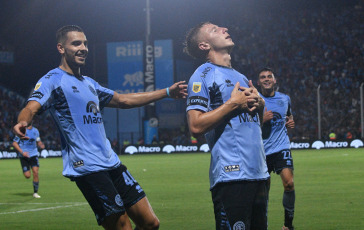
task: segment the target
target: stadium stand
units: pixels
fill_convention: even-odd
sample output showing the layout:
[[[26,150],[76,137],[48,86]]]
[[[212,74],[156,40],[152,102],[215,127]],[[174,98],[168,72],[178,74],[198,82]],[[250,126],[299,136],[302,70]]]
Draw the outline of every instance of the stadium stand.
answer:
[[[11,150],[12,146],[11,144],[13,140],[14,135],[12,132],[12,126],[16,123],[18,114],[20,110],[24,105],[27,99],[20,95],[0,85],[0,151]],[[44,113],[34,120],[34,126],[37,127],[40,133],[42,141],[43,141],[47,149],[60,150],[60,140],[58,132],[56,128],[52,119],[48,113]]]
[[[321,99],[322,139],[328,139],[331,131],[337,132],[337,139],[345,139],[348,132],[355,138],[360,138],[360,85],[364,80],[364,64],[363,60],[364,48],[364,15],[363,8],[359,5],[346,7],[332,8],[323,6],[315,9],[294,11],[282,13],[275,11],[267,12],[263,15],[259,14],[251,15],[243,20],[231,24],[229,33],[233,34],[236,45],[233,58],[233,66],[250,78],[255,79],[260,68],[268,66],[274,69],[278,78],[279,91],[290,95],[296,124],[296,128],[291,133],[291,140],[317,138],[318,125],[317,118],[317,88],[321,84]]]

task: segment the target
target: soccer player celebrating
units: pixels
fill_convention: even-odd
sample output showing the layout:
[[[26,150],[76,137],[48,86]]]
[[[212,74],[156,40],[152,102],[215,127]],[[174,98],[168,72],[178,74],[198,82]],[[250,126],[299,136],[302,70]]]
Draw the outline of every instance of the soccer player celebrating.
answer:
[[[285,212],[285,218],[283,230],[293,230],[294,228],[292,224],[294,215],[295,194],[293,176],[293,161],[290,149],[290,141],[287,132],[287,128],[294,128],[295,124],[291,110],[291,104],[290,97],[282,93],[275,91],[276,78],[275,77],[272,69],[268,68],[264,68],[259,72],[258,83],[261,89],[261,94],[265,101],[265,106],[266,106],[263,118],[263,126],[262,130],[264,147],[267,158],[268,172],[270,173],[273,171],[281,176],[284,188],[283,199],[283,204]]]
[[[133,220],[138,229],[159,229],[159,222],[143,190],[127,169],[120,161],[117,154],[112,150],[111,145],[106,136],[102,118],[100,110],[105,107],[109,107],[126,109],[145,105],[167,97],[178,98],[184,98],[188,95],[186,91],[187,85],[182,81],[174,84],[168,88],[145,93],[120,94],[109,89],[103,87],[91,78],[82,75],[80,69],[85,63],[88,53],[88,42],[82,29],[78,26],[72,25],[60,28],[56,33],[57,43],[57,49],[61,56],[61,62],[58,68],[53,69],[40,79],[36,85],[35,90],[28,100],[26,107],[22,109],[18,117],[18,122],[13,128],[15,133],[22,139],[28,138],[24,130],[38,112],[49,109],[61,134],[63,165],[63,175],[74,181],[90,205],[95,214],[98,224],[107,229],[132,229],[129,217]]]
[[[265,159],[261,128],[264,104],[264,100],[259,96],[258,92],[246,77],[232,68],[230,54],[234,44],[226,28],[206,22],[193,27],[187,34],[185,44],[185,52],[195,58],[205,61],[191,76],[188,86],[187,113],[188,123],[191,134],[195,137],[204,134],[211,152],[210,171],[210,188],[214,205],[216,229],[245,229],[260,230],[267,229],[267,207],[268,189],[267,180],[269,176]]]
[[[21,165],[25,178],[28,179],[31,177],[30,169],[32,169],[33,177],[33,192],[34,190],[33,197],[36,198],[42,198],[38,193],[39,183],[39,169],[38,150],[37,146],[42,149],[46,148],[41,140],[38,129],[36,128],[30,123],[26,128],[26,135],[30,139],[21,139],[16,135],[13,140],[13,145],[16,151],[18,152]]]

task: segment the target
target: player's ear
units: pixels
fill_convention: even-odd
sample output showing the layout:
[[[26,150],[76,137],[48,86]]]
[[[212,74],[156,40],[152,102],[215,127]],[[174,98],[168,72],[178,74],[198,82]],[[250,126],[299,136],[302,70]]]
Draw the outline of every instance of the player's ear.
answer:
[[[64,47],[62,43],[57,43],[57,49],[60,54],[64,54],[65,50],[64,52]]]
[[[198,45],[199,49],[204,50],[205,51],[210,49],[210,47],[209,43],[205,42],[200,42]]]

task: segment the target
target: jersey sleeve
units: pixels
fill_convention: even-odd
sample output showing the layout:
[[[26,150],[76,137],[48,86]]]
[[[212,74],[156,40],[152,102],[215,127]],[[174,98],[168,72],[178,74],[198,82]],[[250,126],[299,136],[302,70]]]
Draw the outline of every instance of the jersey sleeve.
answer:
[[[49,108],[49,104],[48,102],[51,97],[51,94],[55,87],[55,84],[54,79],[44,76],[38,81],[35,87],[33,92],[29,98],[28,101],[36,101],[41,104],[42,107],[40,111],[38,112],[42,112],[48,109]]]
[[[186,111],[193,110],[200,110],[206,113],[209,109],[209,94],[208,87],[206,83],[205,78],[201,77],[201,75],[199,72],[195,72],[191,77],[188,84],[188,89],[187,106]]]
[[[89,77],[90,82],[91,80],[95,88],[97,96],[98,96],[99,100],[99,104],[100,110],[104,108],[104,107],[108,105],[114,95],[114,91],[110,89],[106,88],[102,86],[97,82],[94,80],[90,78]]]

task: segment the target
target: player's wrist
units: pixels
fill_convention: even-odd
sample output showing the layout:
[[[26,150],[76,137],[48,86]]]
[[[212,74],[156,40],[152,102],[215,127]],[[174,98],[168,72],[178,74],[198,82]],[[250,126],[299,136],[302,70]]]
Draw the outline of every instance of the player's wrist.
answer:
[[[170,91],[168,86],[166,89],[166,93],[167,97],[172,97],[170,95]]]

